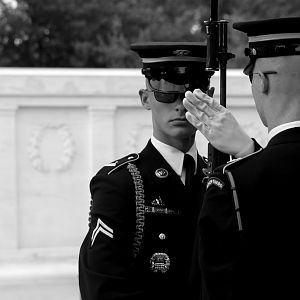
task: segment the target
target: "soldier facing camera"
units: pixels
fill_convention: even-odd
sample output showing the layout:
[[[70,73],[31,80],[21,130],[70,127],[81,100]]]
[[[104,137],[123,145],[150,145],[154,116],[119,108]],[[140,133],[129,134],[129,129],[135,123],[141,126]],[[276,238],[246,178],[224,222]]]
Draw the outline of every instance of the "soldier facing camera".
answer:
[[[188,290],[188,280],[197,216],[201,207],[202,181],[205,175],[202,170],[206,168],[206,160],[198,154],[195,142],[196,128],[187,121],[183,100],[186,91],[197,89],[210,93],[210,79],[214,72],[205,71],[206,59],[206,46],[200,43],[135,43],[131,47],[142,59],[142,73],[145,77],[145,88],[141,88],[139,93],[142,106],[152,114],[153,133],[144,149],[139,153],[133,153],[107,164],[90,181],[91,202],[89,230],[80,248],[79,267],[79,281],[82,300],[135,299],[167,299],[186,297]]]

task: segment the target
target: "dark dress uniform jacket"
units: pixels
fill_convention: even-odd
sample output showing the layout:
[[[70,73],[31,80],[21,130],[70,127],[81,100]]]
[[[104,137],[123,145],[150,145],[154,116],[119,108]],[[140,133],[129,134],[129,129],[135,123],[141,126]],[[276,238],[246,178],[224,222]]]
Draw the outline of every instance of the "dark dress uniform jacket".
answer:
[[[150,142],[140,154],[132,154],[108,166],[103,167],[91,181],[90,186],[92,198],[90,228],[81,246],[79,260],[79,282],[82,300],[135,299],[170,299],[188,296],[187,283],[197,216],[199,212],[201,187],[203,176],[202,170],[206,165],[202,157],[198,156],[198,169],[195,178],[197,185],[195,193],[190,192],[184,185],[179,177],[161,155]],[[144,198],[144,214],[142,203]]]
[[[284,131],[273,137],[265,148],[247,157],[227,165],[209,179],[206,186],[207,192],[204,198],[199,220],[199,226],[198,257],[203,278],[203,284],[205,291],[205,299],[213,300],[217,299],[228,300],[236,299],[240,300],[251,299],[299,299],[300,295],[299,284],[299,207],[300,197],[299,193],[300,185],[300,128],[293,128]],[[230,184],[227,171],[230,171],[234,180],[234,184]],[[236,193],[238,201],[234,202],[233,193]]]

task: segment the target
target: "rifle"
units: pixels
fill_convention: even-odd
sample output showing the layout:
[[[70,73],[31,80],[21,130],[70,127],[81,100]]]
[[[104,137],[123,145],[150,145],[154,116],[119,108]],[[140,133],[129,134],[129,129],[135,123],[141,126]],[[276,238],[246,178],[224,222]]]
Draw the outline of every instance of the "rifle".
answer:
[[[220,70],[220,104],[226,108],[226,69],[227,61],[236,55],[227,52],[227,25],[228,21],[218,19],[218,0],[211,0],[211,16],[209,20],[204,22],[206,27],[207,39],[207,51],[206,70],[211,71],[216,71]],[[209,143],[208,146],[208,169],[207,167],[208,176],[218,166],[223,164],[230,160],[229,155],[222,152],[216,149]]]

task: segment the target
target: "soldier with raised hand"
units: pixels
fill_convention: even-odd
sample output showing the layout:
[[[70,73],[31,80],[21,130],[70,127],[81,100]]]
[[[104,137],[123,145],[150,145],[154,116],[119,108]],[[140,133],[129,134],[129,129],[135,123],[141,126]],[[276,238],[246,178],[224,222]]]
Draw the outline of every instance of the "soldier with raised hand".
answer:
[[[201,275],[194,272],[193,282],[197,282],[204,290],[202,299],[242,300],[263,299],[292,299],[299,296],[298,277],[295,272],[299,267],[299,244],[297,240],[299,233],[299,219],[297,207],[300,161],[300,17],[294,17],[234,23],[234,29],[247,33],[250,46],[244,50],[249,59],[249,63],[243,71],[249,77],[256,108],[262,122],[268,129],[268,142],[265,148],[252,153],[253,145],[245,143],[245,148],[239,146],[240,152],[249,153],[246,157],[232,161],[216,169],[207,181],[202,208],[199,216],[195,256],[197,260],[193,264],[201,270]],[[217,128],[209,129],[212,124],[224,116],[225,109],[216,105],[215,101],[200,91],[187,92],[184,104],[189,111],[187,118],[208,136]]]

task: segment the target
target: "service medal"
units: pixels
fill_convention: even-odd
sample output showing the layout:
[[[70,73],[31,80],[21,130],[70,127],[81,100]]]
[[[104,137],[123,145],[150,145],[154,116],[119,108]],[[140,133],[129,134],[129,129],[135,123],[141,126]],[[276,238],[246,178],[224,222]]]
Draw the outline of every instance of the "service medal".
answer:
[[[156,273],[157,272],[165,273],[169,270],[170,266],[170,260],[169,256],[165,253],[154,253],[150,259],[150,267],[152,271]]]

